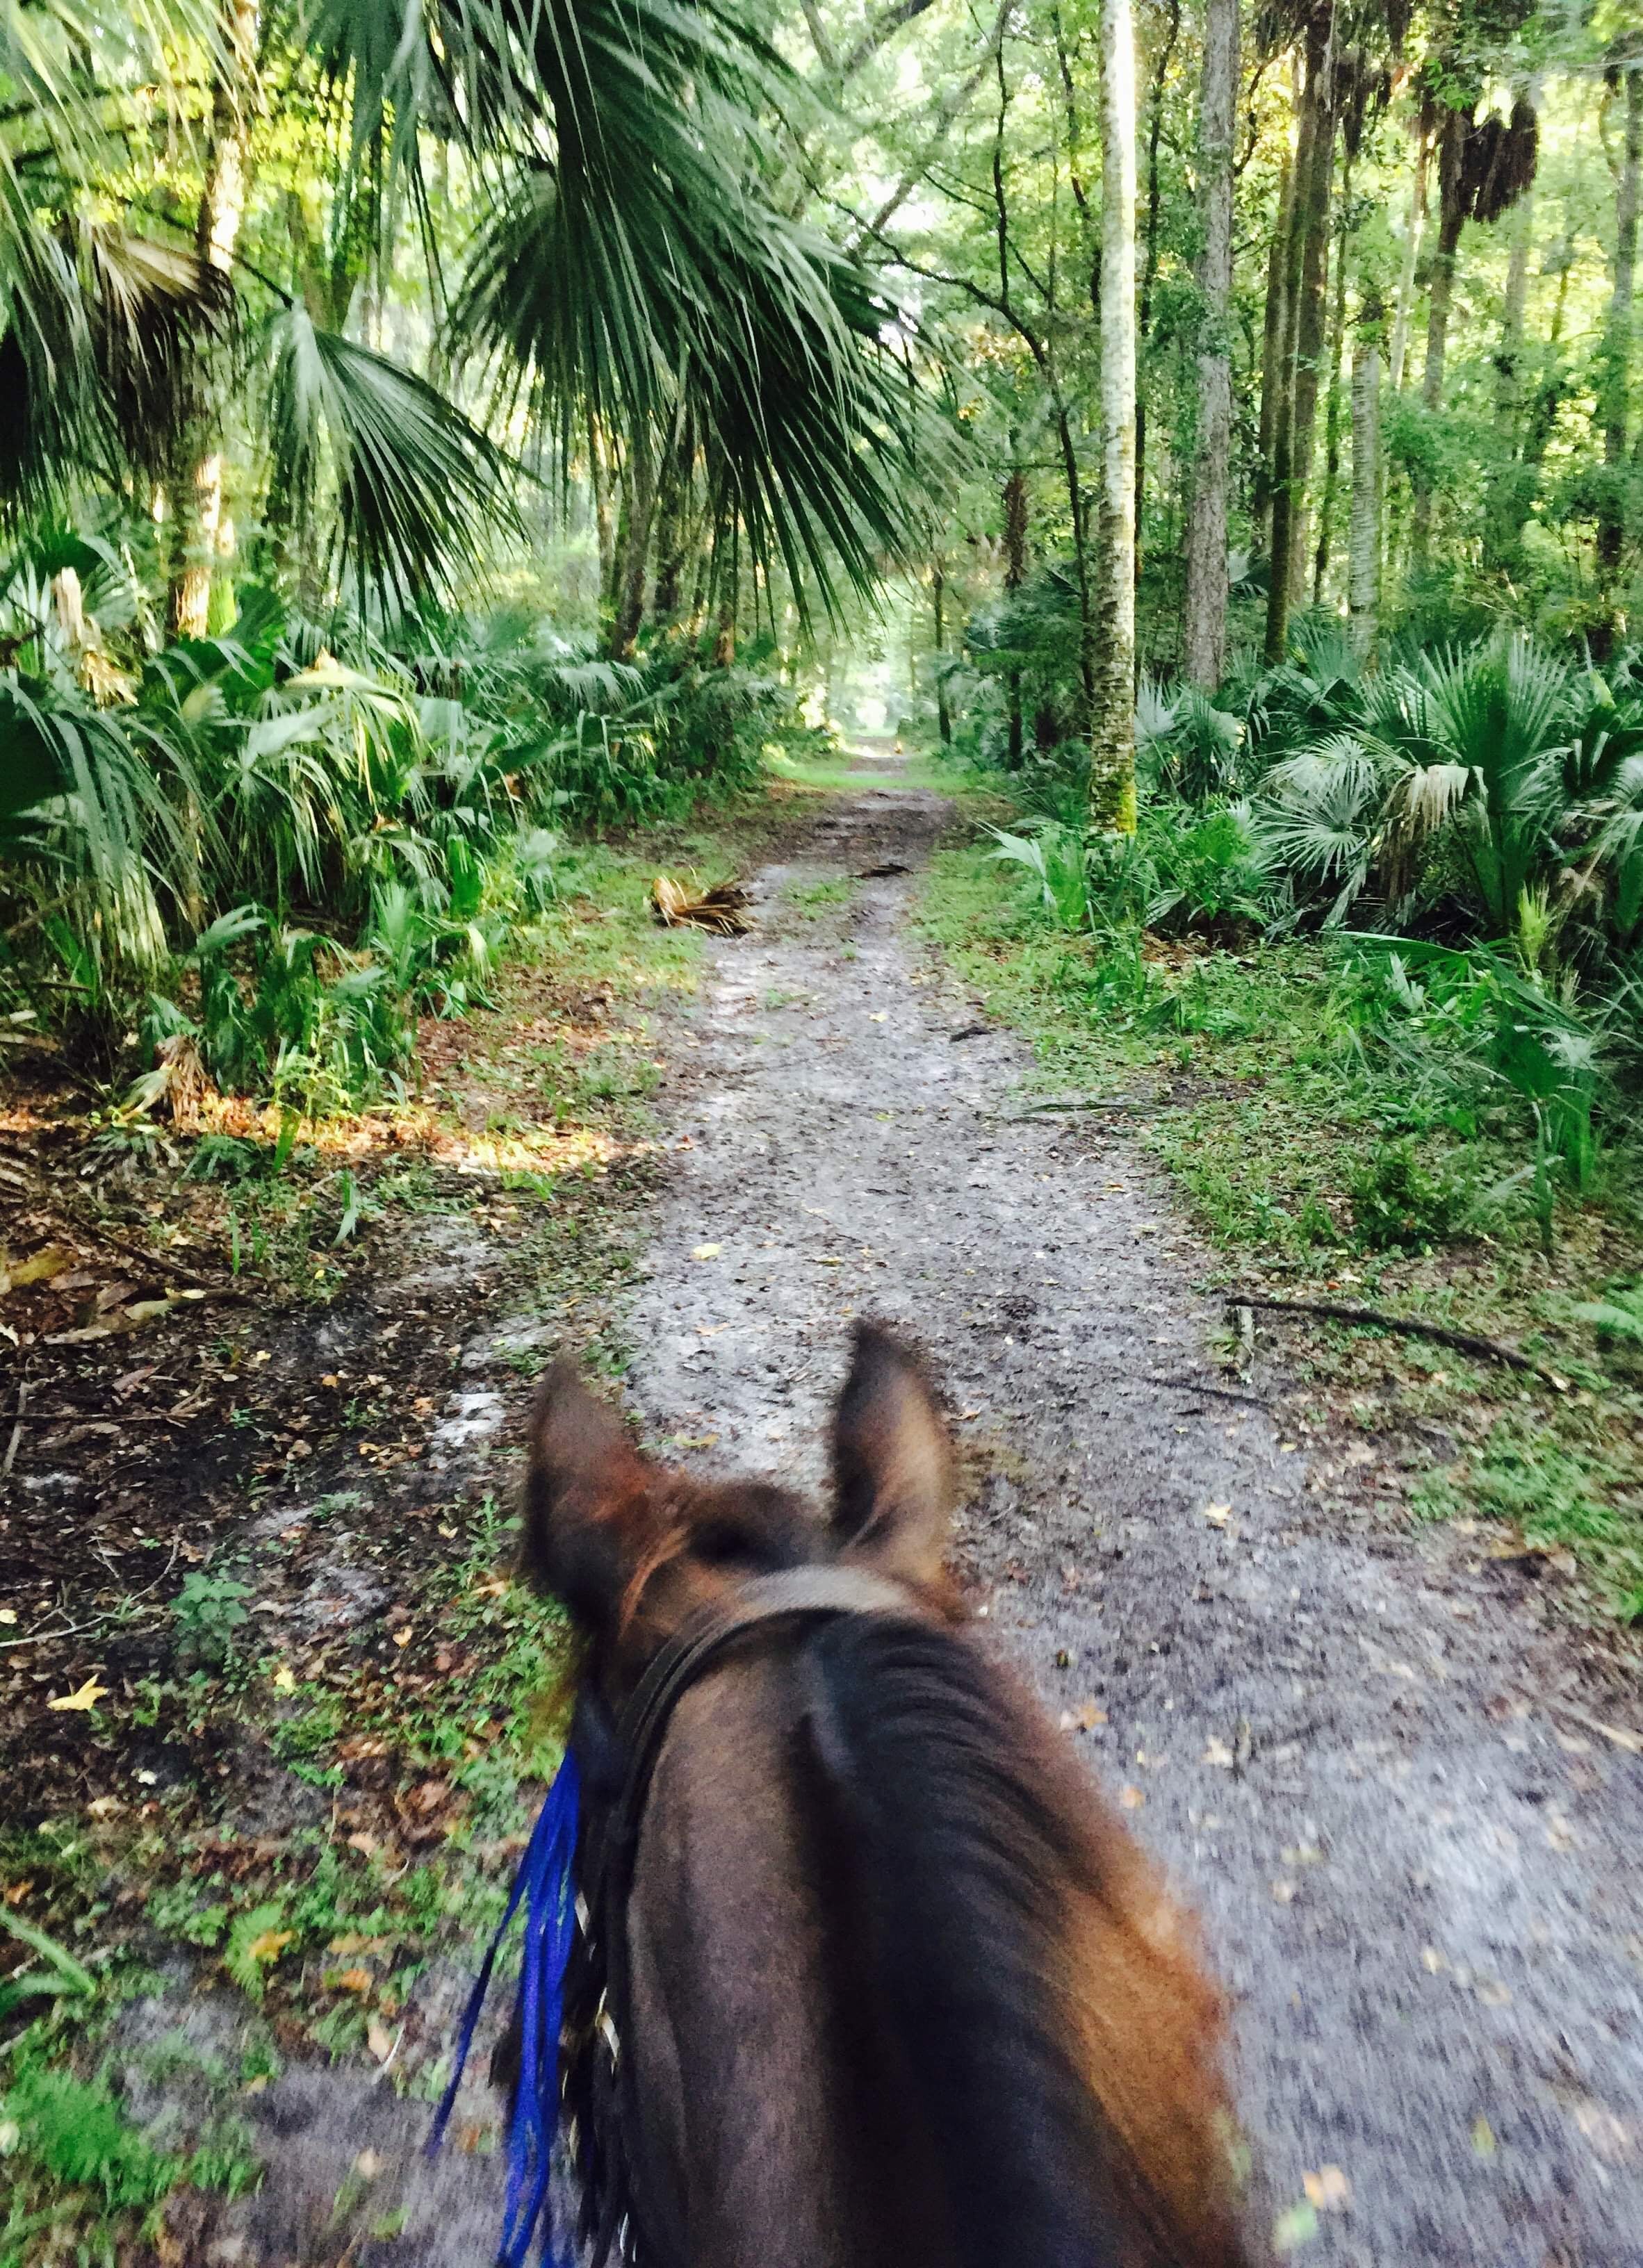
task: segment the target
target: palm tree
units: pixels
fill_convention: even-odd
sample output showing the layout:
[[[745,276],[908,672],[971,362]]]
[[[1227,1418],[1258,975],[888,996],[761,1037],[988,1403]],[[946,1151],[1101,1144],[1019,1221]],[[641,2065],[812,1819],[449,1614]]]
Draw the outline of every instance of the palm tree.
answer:
[[[903,359],[888,343],[896,315],[866,269],[784,211],[775,192],[769,126],[796,85],[777,52],[733,9],[680,7],[671,0],[501,0],[480,19],[453,0],[431,0],[409,31],[402,0],[315,0],[308,35],[335,82],[350,88],[357,142],[386,137],[394,163],[414,172],[425,130],[461,143],[498,187],[453,308],[453,328],[468,348],[493,357],[500,397],[541,414],[567,460],[589,419],[620,442],[645,527],[654,516],[655,468],[670,457],[677,483],[682,431],[721,586],[734,559],[785,571],[802,606],[808,590],[832,606],[844,585],[868,589],[887,556],[907,557],[912,520],[910,394]],[[621,623],[636,622],[642,572],[619,597]]]

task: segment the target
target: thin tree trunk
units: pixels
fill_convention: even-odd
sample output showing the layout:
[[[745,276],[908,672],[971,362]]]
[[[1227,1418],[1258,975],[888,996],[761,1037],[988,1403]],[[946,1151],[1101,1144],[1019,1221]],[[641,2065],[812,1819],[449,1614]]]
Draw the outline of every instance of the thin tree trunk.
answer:
[[[1297,324],[1291,459],[1291,488],[1293,499],[1290,556],[1290,603],[1305,604],[1309,523],[1308,490],[1315,446],[1317,403],[1328,352],[1329,278],[1336,122],[1333,11],[1330,7],[1316,45],[1316,118],[1313,140],[1311,177],[1308,188],[1300,302]]]
[[[659,483],[657,507],[656,550],[656,578],[652,600],[652,620],[659,626],[672,622],[679,612],[682,585],[688,549],[687,533],[692,456],[686,437],[679,434],[668,453]]]
[[[1524,438],[1523,363],[1527,294],[1533,238],[1534,203],[1532,192],[1526,192],[1513,210],[1499,342],[1495,358],[1495,398],[1498,433],[1508,453],[1492,481],[1485,516],[1485,555],[1487,564],[1500,566],[1510,564],[1534,482],[1521,454]]]
[[[1158,265],[1161,195],[1159,160],[1165,87],[1179,38],[1181,15],[1180,0],[1170,0],[1167,35],[1159,51],[1150,90],[1147,167],[1146,217],[1138,327],[1139,348],[1144,348],[1150,335],[1153,296]],[[1136,490],[1135,493],[1136,571],[1139,579],[1145,529],[1145,498],[1146,450],[1146,402],[1138,383],[1136,421]]]
[[[1352,387],[1352,482],[1348,545],[1350,632],[1353,647],[1366,661],[1373,659],[1378,637],[1381,572],[1381,483],[1380,415],[1383,308],[1377,293],[1366,292],[1359,315]]]
[[[1101,0],[1102,204],[1101,302],[1101,385],[1102,419],[1102,497],[1100,579],[1098,676],[1090,737],[1091,816],[1096,828],[1133,833],[1136,822],[1134,762],[1135,563],[1136,247],[1135,55],[1131,0]]]
[[[641,433],[630,442],[625,475],[622,547],[616,578],[616,600],[610,639],[610,656],[620,662],[632,660],[643,615],[652,534],[655,516],[656,482],[654,462],[648,439]]]
[[[1271,567],[1264,648],[1269,663],[1280,661],[1286,651],[1289,616],[1304,551],[1304,493],[1310,464],[1327,301],[1327,254],[1334,133],[1332,6],[1309,27],[1307,71],[1295,164],[1296,184],[1286,263],[1286,385],[1278,400],[1273,447]]]
[[[1026,578],[1028,519],[1027,486],[1024,474],[1018,467],[1012,469],[1004,489],[1004,540],[1005,559],[1004,587],[1007,594],[1019,591]],[[1024,755],[1024,732],[1020,670],[1013,670],[1008,674],[1007,759],[1011,770],[1019,770]]]
[[[1199,272],[1203,331],[1197,360],[1198,432],[1190,516],[1187,536],[1184,663],[1188,680],[1209,691],[1218,686],[1225,670],[1227,597],[1227,509],[1232,433],[1232,400],[1229,321],[1233,269],[1234,119],[1239,79],[1240,0],[1209,0],[1203,61],[1199,135],[1204,205],[1204,246]]]
[[[1605,587],[1611,585],[1621,562],[1625,533],[1624,495],[1628,437],[1634,287],[1639,235],[1639,180],[1643,173],[1643,54],[1631,59],[1623,70],[1625,110],[1623,149],[1616,184],[1617,232],[1612,288],[1605,329],[1600,398],[1606,477],[1599,519],[1597,550],[1600,577]]]
[[[1427,183],[1430,151],[1430,138],[1423,129],[1418,136],[1409,216],[1402,258],[1391,338],[1389,375],[1392,392],[1401,393],[1404,381],[1408,344],[1427,207]]]
[[[607,622],[614,615],[616,553],[616,532],[612,507],[610,474],[598,426],[590,409],[587,424],[590,478],[593,493],[599,568],[600,613]]]
[[[1344,158],[1341,194],[1341,223],[1327,356],[1328,391],[1326,399],[1324,474],[1320,501],[1318,541],[1314,565],[1313,604],[1323,606],[1334,536],[1334,513],[1339,478],[1343,366],[1345,351],[1345,308],[1347,291],[1347,229],[1350,222],[1352,158],[1349,151]]]
[[[1293,232],[1300,107],[1298,87],[1294,96],[1294,125],[1282,144],[1278,212],[1269,254],[1264,314],[1258,448],[1253,510],[1259,541],[1270,550],[1274,465],[1283,405],[1290,378],[1288,264]]]
[[[213,89],[211,136],[196,225],[196,253],[202,262],[225,275],[232,271],[244,217],[248,186],[251,122],[255,101],[259,18],[258,0],[228,0],[222,20],[225,59]],[[208,633],[213,576],[223,534],[223,460],[220,444],[213,435],[198,446],[180,487],[179,563],[172,578],[168,610],[173,634],[181,638],[203,637]]]
[[[952,721],[945,674],[942,666],[946,651],[945,597],[945,575],[939,557],[933,562],[932,585],[935,666],[935,682],[939,739],[943,746],[950,745],[952,739]]]
[[[1468,121],[1462,119],[1458,126],[1448,122],[1439,137],[1439,233],[1429,286],[1426,353],[1422,381],[1422,405],[1430,418],[1441,412],[1448,331],[1458,249],[1467,209],[1462,172]],[[1425,567],[1430,554],[1434,485],[1429,466],[1422,461],[1415,475],[1412,546],[1415,567]]]

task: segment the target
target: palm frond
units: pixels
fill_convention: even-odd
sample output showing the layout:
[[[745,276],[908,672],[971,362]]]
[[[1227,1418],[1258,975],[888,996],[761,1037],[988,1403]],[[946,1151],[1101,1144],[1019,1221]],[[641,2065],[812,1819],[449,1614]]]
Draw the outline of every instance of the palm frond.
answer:
[[[486,573],[488,533],[517,527],[510,461],[496,444],[431,385],[365,347],[317,327],[303,307],[293,304],[274,320],[269,342],[269,423],[274,466],[271,493],[289,527],[311,531],[320,507],[327,469],[336,485],[337,517],[329,563],[357,578],[362,597],[372,584],[409,608],[430,590]]]

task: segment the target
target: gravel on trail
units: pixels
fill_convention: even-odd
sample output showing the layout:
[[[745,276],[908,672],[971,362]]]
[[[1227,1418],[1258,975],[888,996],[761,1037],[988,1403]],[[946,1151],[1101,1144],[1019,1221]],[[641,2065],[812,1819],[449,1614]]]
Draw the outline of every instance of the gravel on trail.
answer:
[[[1570,1641],[1450,1529],[1412,1530],[1338,1501],[1258,1403],[1228,1397],[1206,1344],[1218,1314],[1193,1287],[1205,1259],[1131,1130],[1015,1116],[1009,1101],[1028,1063],[1013,1036],[977,1027],[975,1005],[922,949],[905,908],[951,808],[932,793],[871,786],[821,818],[798,858],[757,876],[754,934],[715,946],[705,1011],[685,1033],[671,1171],[629,1330],[630,1390],[651,1439],[691,1462],[819,1484],[825,1412],[841,1377],[851,1315],[876,1314],[917,1339],[949,1401],[970,1483],[960,1557],[981,1609],[1199,1912],[1235,2001],[1237,2093],[1256,2167],[1254,2235],[1322,2268],[1418,2268],[1418,2264],[1633,2268],[1643,2263],[1643,1759],[1601,1731]],[[847,903],[806,895],[843,876],[860,876]]]

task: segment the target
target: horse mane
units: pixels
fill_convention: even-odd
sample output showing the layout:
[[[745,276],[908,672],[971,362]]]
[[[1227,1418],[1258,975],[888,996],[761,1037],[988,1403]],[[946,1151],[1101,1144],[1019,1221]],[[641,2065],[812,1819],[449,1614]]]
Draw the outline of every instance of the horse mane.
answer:
[[[858,1970],[879,1996],[879,2017],[920,2110],[962,2268],[1232,2268],[1243,2258],[1229,2206],[1230,2169],[1217,2058],[1222,2009],[1160,1881],[1037,1708],[962,1631],[925,1621],[851,1616],[822,1627],[808,1641],[814,1746],[848,1844]]]

